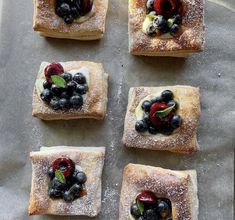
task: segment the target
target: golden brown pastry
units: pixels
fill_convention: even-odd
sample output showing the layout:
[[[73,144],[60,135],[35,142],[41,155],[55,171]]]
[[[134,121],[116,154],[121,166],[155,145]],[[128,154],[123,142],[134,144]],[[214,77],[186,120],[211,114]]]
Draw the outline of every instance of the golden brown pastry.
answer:
[[[88,91],[86,91],[86,94],[82,95],[83,99],[83,103],[81,107],[77,109],[75,108],[71,108],[66,110],[60,109],[54,110],[50,105],[42,100],[40,96],[43,90],[43,82],[46,80],[45,75],[45,69],[51,64],[46,62],[42,62],[35,85],[33,96],[33,110],[32,115],[41,119],[46,120],[64,120],[86,118],[91,118],[100,120],[104,118],[106,114],[107,102],[108,75],[104,71],[102,63],[97,63],[85,61],[71,61],[69,62],[62,62],[58,65],[62,65],[63,71],[73,74],[73,75],[78,72],[82,72],[86,77],[88,87]]]
[[[59,215],[79,215],[92,217],[98,215],[101,209],[101,181],[105,152],[105,147],[68,147],[60,146],[58,147],[42,147],[40,151],[30,153],[30,157],[32,162],[32,181],[30,198],[28,211],[30,215],[40,215],[44,214]],[[49,197],[49,192],[53,186],[52,182],[49,181],[54,181],[55,177],[50,180],[49,173],[50,167],[54,168],[54,161],[64,157],[69,158],[75,163],[75,170],[78,169],[86,175],[86,180],[83,185],[84,191],[78,198],[75,198],[71,201],[66,201],[62,198],[53,198]],[[64,168],[64,164],[62,163],[62,171]],[[68,184],[67,179],[65,184]]]
[[[166,215],[170,215],[173,220],[198,220],[198,210],[197,185],[197,176],[195,170],[175,171],[172,170],[149,166],[134,164],[129,164],[124,168],[122,187],[120,199],[119,214],[119,220],[131,220],[135,219],[133,215],[131,215],[131,206],[137,201],[146,201],[151,205],[151,196],[150,198],[143,195],[150,192],[150,197],[153,193],[157,199],[158,207],[160,202],[165,201],[170,202],[171,210],[160,214],[165,217],[161,219],[167,219]]]
[[[190,153],[198,150],[198,147],[196,135],[196,131],[199,123],[200,111],[200,100],[199,89],[191,86],[168,86],[164,87],[136,87],[130,89],[129,94],[127,110],[124,127],[123,143],[128,147],[141,148],[155,150],[159,150],[183,153]],[[172,97],[168,100],[164,100],[162,97],[164,90],[173,95],[173,101]],[[165,113],[169,113],[161,118],[155,116],[159,113]],[[162,111],[158,109],[156,111],[155,106],[163,106]],[[145,108],[150,108],[146,113],[143,109],[143,104]],[[160,98],[161,101],[154,101]],[[173,107],[172,102],[176,104]],[[151,107],[147,107],[149,103]]]
[[[202,51],[203,49],[205,35],[204,30],[204,4],[203,0],[182,0],[178,1],[174,0],[153,0],[150,10],[145,6],[152,0],[129,0],[129,52],[135,55],[158,56],[163,56],[186,57],[193,53]],[[180,15],[180,21],[174,24],[176,15]],[[155,19],[155,25],[150,27],[149,24]],[[156,18],[158,16],[164,16],[164,20]],[[174,9],[176,3],[178,8]],[[168,13],[172,9],[173,13]],[[175,12],[175,9],[179,10]],[[148,30],[146,34],[146,29]]]
[[[105,31],[105,23],[108,6],[108,0],[94,0],[92,8],[90,12],[84,15],[73,20],[68,24],[64,22],[64,20],[55,13],[56,0],[34,0],[34,8],[33,25],[33,29],[38,32],[42,35],[47,37],[72,39],[79,40],[92,40],[101,39]]]

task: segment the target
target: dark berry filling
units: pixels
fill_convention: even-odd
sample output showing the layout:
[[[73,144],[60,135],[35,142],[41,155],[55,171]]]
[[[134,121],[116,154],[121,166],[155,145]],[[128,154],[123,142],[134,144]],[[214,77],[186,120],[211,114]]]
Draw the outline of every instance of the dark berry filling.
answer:
[[[170,135],[173,131],[181,126],[182,122],[182,118],[178,115],[177,116],[176,112],[178,108],[178,104],[174,99],[173,100],[174,96],[171,90],[166,90],[162,92],[160,97],[156,97],[153,99],[149,101],[147,100],[142,103],[141,107],[144,112],[144,114],[143,119],[136,122],[135,127],[136,131],[142,133],[147,131],[151,134],[154,134],[161,133],[165,135]]]
[[[49,197],[53,199],[57,199],[59,198],[63,199],[67,202],[71,202],[80,197],[84,195],[84,185],[87,179],[86,175],[83,171],[76,170],[75,165],[75,164],[70,158],[64,157],[62,157],[55,160],[52,165],[48,170],[48,175],[50,179],[50,181],[48,193]]]
[[[146,33],[150,36],[154,36],[169,32],[172,35],[176,35],[179,30],[182,23],[181,8],[182,8],[180,3],[179,0],[147,0],[146,6],[149,14],[147,16],[150,18],[152,22],[146,27]]]
[[[44,72],[46,80],[43,84],[44,89],[40,95],[41,99],[54,110],[62,110],[66,111],[72,108],[75,109],[81,108],[84,102],[82,95],[86,94],[88,90],[87,81],[85,76],[81,73],[77,73],[73,76],[69,73],[64,72],[63,66],[59,63],[51,63],[46,67]]]
[[[171,202],[169,199],[165,198],[157,198],[153,192],[148,191],[144,191],[138,195],[133,203],[130,208],[130,212],[133,218],[137,220],[172,220],[172,207]]]
[[[74,20],[79,18],[80,17],[85,15],[91,11],[93,4],[93,0],[56,0],[55,11],[55,12],[59,17],[63,18],[64,22],[68,24],[72,24]]]

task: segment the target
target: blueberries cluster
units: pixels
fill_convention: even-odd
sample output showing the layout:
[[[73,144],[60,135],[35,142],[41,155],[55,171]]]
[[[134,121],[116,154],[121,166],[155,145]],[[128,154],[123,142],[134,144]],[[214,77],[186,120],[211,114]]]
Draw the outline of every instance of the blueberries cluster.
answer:
[[[50,180],[49,193],[49,197],[53,199],[62,198],[67,202],[71,202],[76,199],[82,196],[83,185],[86,181],[87,179],[85,173],[81,171],[75,170],[73,172],[70,177],[66,178],[65,182],[60,181],[56,176],[55,178],[55,174],[52,167],[48,169],[48,177],[49,175],[51,182]]]
[[[68,109],[73,108],[77,109],[80,108],[83,104],[83,99],[82,95],[86,94],[87,90],[88,92],[88,87],[86,83],[86,77],[81,73],[77,73],[73,76],[69,73],[63,73],[59,76],[61,77],[65,80],[67,84],[65,88],[60,87],[54,84],[47,81],[46,80],[43,84],[44,89],[43,91],[40,95],[41,99],[51,107],[52,109],[57,110],[70,110]]]
[[[176,112],[178,108],[178,103],[173,99],[173,95],[172,91],[168,90],[166,90],[162,92],[160,97],[156,97],[153,99],[149,101],[147,100],[142,103],[141,107],[144,112],[144,114],[143,119],[136,122],[135,127],[136,131],[139,132],[144,132],[148,131],[150,134],[154,134],[161,133],[165,135],[169,135],[177,128],[182,124],[182,120],[180,116],[176,114]],[[167,116],[162,118],[158,118],[153,114],[154,110],[154,104],[157,104],[156,103],[165,105],[166,107],[167,108],[173,106],[174,106],[172,110]],[[154,126],[154,121],[157,121],[158,126]]]
[[[93,4],[91,0],[57,0],[56,3],[56,7],[55,12],[59,17],[63,18],[64,22],[68,24],[74,23],[73,22],[74,20],[84,15],[91,10]]]
[[[170,200],[165,198],[158,199],[158,200],[156,204],[152,204],[150,205],[145,203],[144,206],[144,210],[142,214],[141,213],[137,204],[137,203],[131,205],[130,211],[132,216],[137,220],[172,220],[172,208]]]

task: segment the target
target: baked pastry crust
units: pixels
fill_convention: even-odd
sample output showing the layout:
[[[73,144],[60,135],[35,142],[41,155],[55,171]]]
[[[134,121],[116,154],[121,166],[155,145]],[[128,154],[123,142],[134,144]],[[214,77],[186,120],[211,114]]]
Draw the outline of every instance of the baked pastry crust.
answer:
[[[34,8],[33,25],[33,29],[38,32],[42,35],[47,37],[60,38],[74,39],[79,40],[92,40],[101,39],[105,31],[105,23],[108,6],[108,0],[94,0],[94,4],[93,7],[92,12],[88,15],[89,17],[82,18],[82,22],[78,19],[73,22],[73,23],[69,25],[64,22],[60,17],[55,14],[55,0],[34,0]]]
[[[29,212],[29,215],[40,215],[44,214],[59,215],[83,215],[91,217],[98,215],[101,209],[101,180],[105,154],[105,147],[62,147],[51,147],[47,148],[43,147],[40,151],[36,152],[31,152],[30,156],[32,163],[32,181],[28,212]],[[47,171],[53,161],[62,156],[67,156],[73,160],[75,164],[80,166],[87,176],[87,180],[85,184],[85,187],[87,194],[77,199],[70,203],[65,202],[64,200],[60,199],[53,200],[49,198],[48,193],[48,188],[49,180],[47,176]]]
[[[197,186],[197,175],[195,170],[177,171],[156,167],[134,164],[129,164],[124,168],[122,187],[120,200],[119,213],[119,220],[130,220],[130,207],[132,203],[135,199],[137,195],[143,191],[151,191],[161,198],[167,198],[171,201],[172,207],[172,219],[177,220],[198,220],[198,209]]]
[[[77,110],[75,109],[71,109],[67,111],[58,110],[54,110],[45,104],[37,93],[36,86],[34,87],[33,96],[33,105],[32,103],[33,108],[32,115],[41,119],[46,120],[65,120],[85,118],[91,118],[99,120],[103,120],[106,114],[107,103],[108,75],[104,71],[102,63],[97,63],[85,61],[71,61],[69,62],[65,62],[61,63],[63,66],[65,71],[69,71],[75,69],[79,69],[82,67],[88,68],[89,72],[89,90],[84,101],[82,108]],[[41,79],[44,78],[44,70],[48,63],[46,62],[42,62],[40,68],[37,79]]]
[[[196,131],[199,123],[200,111],[200,101],[199,88],[188,86],[181,86],[177,86],[157,87],[136,87],[130,89],[129,94],[127,110],[124,127],[123,143],[128,147],[141,148],[155,150],[161,150],[174,152],[181,153],[190,153],[198,150],[197,138],[196,137]],[[174,98],[178,101],[179,105],[178,113],[182,118],[183,122],[181,126],[177,129],[171,135],[167,136],[161,134],[151,135],[145,135],[138,133],[135,129],[135,124],[137,120],[135,113],[136,108],[142,99],[151,94],[160,93],[163,91],[168,89],[172,91],[174,95]]]
[[[166,38],[150,37],[145,34],[142,30],[142,26],[146,16],[146,0],[129,0],[129,49],[130,53],[135,55],[158,56],[167,56],[182,57],[186,57],[193,53],[202,51],[205,39],[204,22],[204,0],[181,0],[183,8],[185,12],[182,22],[182,33],[179,35],[172,38]]]

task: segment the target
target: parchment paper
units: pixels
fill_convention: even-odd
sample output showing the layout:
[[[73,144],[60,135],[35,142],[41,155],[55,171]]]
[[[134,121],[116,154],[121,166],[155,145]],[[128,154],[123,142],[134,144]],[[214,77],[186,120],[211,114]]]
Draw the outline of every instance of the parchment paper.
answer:
[[[31,181],[31,166],[28,153],[33,150],[38,150],[41,145],[51,146],[58,145],[89,146],[107,146],[107,151],[103,177],[102,213],[95,219],[104,220],[117,220],[123,167],[130,162],[150,165],[173,169],[196,169],[198,174],[198,180],[200,207],[199,220],[229,220],[233,219],[234,183],[234,172],[235,107],[235,0],[228,0],[212,2],[207,1],[205,7],[207,40],[204,52],[193,56],[187,59],[136,57],[128,54],[127,13],[127,0],[110,0],[107,22],[107,30],[103,40],[91,42],[81,42],[66,40],[47,39],[40,36],[32,30],[32,22],[33,4],[32,0],[23,0],[19,1],[11,0],[2,1],[0,43],[0,189],[0,220],[19,219],[25,220],[30,219],[78,219],[78,217],[62,217],[44,216],[28,217],[27,212]],[[202,114],[198,131],[198,137],[201,148],[198,153],[191,155],[181,155],[170,153],[128,149],[121,144],[121,139],[123,131],[123,124],[127,103],[127,97],[130,86],[151,86],[182,84],[197,86],[201,88],[201,100]],[[31,116],[32,91],[41,61],[69,61],[71,60],[90,60],[104,63],[105,70],[110,74],[109,91],[108,115],[105,121],[99,122],[92,120],[45,122],[36,119]]]

